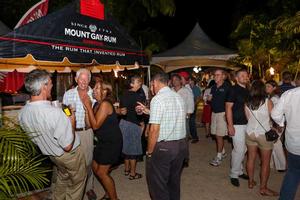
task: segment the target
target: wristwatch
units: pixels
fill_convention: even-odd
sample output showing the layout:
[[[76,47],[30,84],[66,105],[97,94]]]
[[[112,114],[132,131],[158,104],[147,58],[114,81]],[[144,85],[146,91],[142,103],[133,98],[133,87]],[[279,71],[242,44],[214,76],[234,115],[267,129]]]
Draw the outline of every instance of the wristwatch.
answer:
[[[151,158],[152,157],[152,153],[149,153],[147,150],[146,152],[146,156],[147,158]]]

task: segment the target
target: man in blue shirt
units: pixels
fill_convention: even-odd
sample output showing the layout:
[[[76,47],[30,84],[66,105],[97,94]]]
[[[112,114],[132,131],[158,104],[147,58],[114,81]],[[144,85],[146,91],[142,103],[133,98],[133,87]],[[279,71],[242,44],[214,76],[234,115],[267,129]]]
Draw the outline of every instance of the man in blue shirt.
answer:
[[[196,84],[196,79],[194,78],[190,78],[189,83],[193,93],[195,106],[194,112],[190,115],[189,128],[190,126],[190,133],[192,137],[192,139],[191,143],[197,143],[199,140],[197,133],[196,123],[196,119],[197,105],[200,101],[201,99],[201,90]]]

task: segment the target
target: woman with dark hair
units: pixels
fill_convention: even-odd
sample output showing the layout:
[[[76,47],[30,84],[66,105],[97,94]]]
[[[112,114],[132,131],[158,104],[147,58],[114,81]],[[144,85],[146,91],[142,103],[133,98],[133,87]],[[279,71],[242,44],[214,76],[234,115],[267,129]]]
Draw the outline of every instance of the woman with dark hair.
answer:
[[[113,106],[112,86],[110,84],[98,82],[95,86],[93,90],[93,97],[98,101],[94,106],[94,110],[93,110],[91,102],[87,95],[82,98],[83,103],[87,112],[90,124],[94,131],[94,133],[98,140],[95,149],[94,147],[93,160],[92,167],[94,172],[100,180],[103,186],[106,193],[101,199],[104,200],[109,199],[114,200],[118,200],[115,186],[114,181],[110,175],[112,165],[118,163],[121,154],[122,146],[122,135],[120,129],[118,125],[118,120],[117,115]]]
[[[279,139],[274,143],[274,145],[272,153],[272,161],[274,161],[270,163],[274,163],[276,170],[278,170],[280,172],[284,172],[286,169],[286,157],[283,149],[283,145],[281,140]],[[266,82],[266,93],[267,93],[269,98],[272,102],[274,106],[276,105],[279,100],[280,90],[277,83],[273,80],[270,80]],[[272,121],[274,127],[275,126],[276,126],[275,122]],[[280,139],[280,137],[282,133],[279,133],[279,137]]]
[[[124,172],[125,176],[129,176],[129,179],[132,180],[142,178],[142,175],[136,172],[136,165],[138,157],[143,154],[142,149],[141,138],[143,130],[144,125],[143,120],[141,113],[137,113],[136,110],[137,102],[142,102],[143,104],[146,100],[145,95],[141,89],[142,84],[142,80],[140,76],[136,75],[129,79],[129,88],[120,99],[120,108],[124,110],[125,107],[128,112],[122,112],[123,115],[119,125],[122,132],[123,138],[123,147],[122,152],[124,155],[124,160],[125,168]]]
[[[266,141],[265,132],[271,130],[270,121],[270,113],[273,107],[272,101],[268,99],[265,90],[265,85],[262,81],[258,80],[253,82],[249,92],[249,96],[246,102],[245,111],[248,121],[246,129],[246,143],[248,152],[247,163],[247,170],[249,177],[248,186],[251,190],[256,184],[254,180],[254,172],[256,156],[259,149],[260,153],[261,164],[260,175],[260,194],[266,196],[276,196],[279,194],[277,192],[270,190],[267,186],[267,184],[270,172],[270,163],[271,155],[273,147],[273,142]]]

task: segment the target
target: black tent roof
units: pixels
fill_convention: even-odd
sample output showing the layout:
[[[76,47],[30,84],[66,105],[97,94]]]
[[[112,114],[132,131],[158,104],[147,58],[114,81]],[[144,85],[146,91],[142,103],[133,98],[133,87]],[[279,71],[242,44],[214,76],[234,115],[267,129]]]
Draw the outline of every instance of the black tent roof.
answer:
[[[181,56],[198,56],[217,55],[234,54],[235,52],[220,45],[211,40],[204,32],[198,23],[197,22],[192,31],[186,38],[184,41],[175,47],[159,54],[153,55],[156,57],[162,57]]]
[[[132,65],[136,62],[142,65],[148,64],[145,54],[123,28],[110,16],[106,16],[105,20],[98,20],[98,19],[82,15],[77,10],[77,3],[72,3],[61,9],[37,20],[21,27],[3,36],[0,36],[0,64],[3,59],[7,62],[7,58],[23,58],[31,54],[34,60],[43,61],[63,62],[67,59],[70,63],[78,63],[89,64],[93,63],[106,64],[114,64],[117,62],[123,65]]]
[[[11,29],[9,29],[1,20],[0,22],[0,36],[3,35],[4,35],[11,31]]]

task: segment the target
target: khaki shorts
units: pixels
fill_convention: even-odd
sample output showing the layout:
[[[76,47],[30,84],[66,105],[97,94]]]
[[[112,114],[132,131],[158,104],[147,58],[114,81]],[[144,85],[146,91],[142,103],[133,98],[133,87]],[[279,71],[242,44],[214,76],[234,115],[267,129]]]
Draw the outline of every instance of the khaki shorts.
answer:
[[[212,112],[211,121],[211,134],[219,136],[226,136],[228,131],[227,130],[227,126],[225,112],[217,113]]]
[[[259,149],[268,150],[272,150],[273,148],[273,142],[271,142],[267,141],[265,135],[260,135],[256,137],[254,133],[251,133],[250,136],[247,132],[246,134],[246,144],[250,146],[258,146]]]

